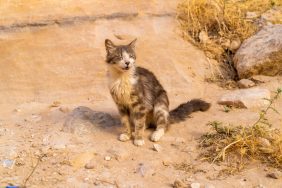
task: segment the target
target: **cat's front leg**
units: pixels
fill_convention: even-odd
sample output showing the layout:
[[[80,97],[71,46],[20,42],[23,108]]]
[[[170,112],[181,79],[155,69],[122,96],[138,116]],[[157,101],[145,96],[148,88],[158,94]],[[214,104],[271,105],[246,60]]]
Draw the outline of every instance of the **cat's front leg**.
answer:
[[[118,107],[119,109],[119,114],[120,112],[122,126],[124,130],[119,136],[119,140],[124,142],[130,140],[131,136],[132,136],[131,123],[130,124],[129,110],[127,108],[123,107]]]
[[[143,137],[143,135],[145,127],[146,117],[146,113],[142,112],[138,111],[140,112],[135,112],[131,115],[134,117],[132,117],[133,119],[135,131],[134,140],[134,145],[139,146],[141,146],[145,144]]]

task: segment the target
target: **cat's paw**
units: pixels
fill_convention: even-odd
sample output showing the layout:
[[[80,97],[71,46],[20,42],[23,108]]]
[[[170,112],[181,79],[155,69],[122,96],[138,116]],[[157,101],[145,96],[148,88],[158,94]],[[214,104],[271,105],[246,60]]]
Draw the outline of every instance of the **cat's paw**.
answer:
[[[124,133],[122,133],[121,135],[120,133],[119,140],[123,142],[130,140],[130,136],[128,134]]]
[[[145,144],[145,141],[142,139],[135,139],[134,141],[134,145],[139,146],[141,146]]]
[[[164,134],[164,129],[157,129],[159,130],[154,131],[152,135],[151,136],[151,141],[155,142],[159,141]]]

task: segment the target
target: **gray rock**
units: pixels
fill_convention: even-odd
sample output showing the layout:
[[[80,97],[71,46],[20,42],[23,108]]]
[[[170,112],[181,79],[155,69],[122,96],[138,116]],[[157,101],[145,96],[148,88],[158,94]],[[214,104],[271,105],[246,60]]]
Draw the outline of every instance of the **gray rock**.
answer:
[[[230,93],[225,94],[219,99],[218,104],[224,105],[228,105],[240,108],[248,108],[263,107],[270,103],[265,99],[270,99],[270,95],[271,95],[270,91],[266,89],[256,88],[251,88],[249,89],[241,89],[229,92]]]
[[[255,86],[255,83],[252,81],[248,79],[241,79],[241,80],[237,82],[240,89],[241,88],[249,88]]]
[[[256,75],[260,74],[264,75],[273,76],[282,73],[282,24],[278,24],[276,25],[266,26],[262,29],[256,34],[245,41],[243,43],[239,49],[236,53],[234,57],[234,65],[238,72],[240,78],[247,78],[253,76],[251,75]]]

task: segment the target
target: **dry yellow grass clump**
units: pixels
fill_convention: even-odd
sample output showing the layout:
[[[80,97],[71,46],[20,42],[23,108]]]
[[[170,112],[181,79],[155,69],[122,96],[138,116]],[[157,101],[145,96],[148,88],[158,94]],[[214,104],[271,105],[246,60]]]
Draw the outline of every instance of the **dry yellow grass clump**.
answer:
[[[272,105],[282,92],[282,89],[278,89],[275,96],[271,99],[268,107],[260,113],[260,118],[251,126],[244,127],[242,126],[225,126],[221,123],[216,121],[209,123],[213,131],[204,135],[200,138],[200,146],[203,150],[201,155],[203,159],[207,160],[211,162],[225,162],[228,166],[234,168],[230,170],[233,172],[239,171],[248,163],[253,160],[259,160],[269,165],[277,168],[282,169],[282,133],[277,129],[273,129],[267,120],[266,116],[270,109],[278,113],[272,106]]]
[[[178,19],[184,32],[184,37],[191,42],[205,51],[208,57],[215,59],[221,62],[227,62],[228,65],[232,64],[232,53],[238,49],[241,42],[253,34],[258,30],[257,18],[259,18],[261,14],[268,10],[272,7],[282,5],[282,0],[183,0],[178,7]],[[227,71],[228,72],[222,75],[233,78],[236,75],[234,75]]]

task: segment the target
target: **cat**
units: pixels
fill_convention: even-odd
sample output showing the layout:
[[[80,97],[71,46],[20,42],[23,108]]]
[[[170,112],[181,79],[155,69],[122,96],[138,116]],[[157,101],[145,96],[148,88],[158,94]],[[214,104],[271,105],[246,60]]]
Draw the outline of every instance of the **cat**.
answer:
[[[151,136],[151,141],[155,142],[159,141],[164,134],[168,129],[170,124],[183,121],[193,112],[198,111],[207,111],[210,107],[211,104],[199,99],[195,99],[182,104],[173,110],[169,112],[169,102],[167,93],[152,72],[144,68],[136,66],[136,56],[135,49],[136,39],[131,42],[127,45],[115,45],[111,40],[107,39],[105,41],[106,55],[106,61],[108,68],[108,86],[112,97],[117,106],[121,119],[122,126],[125,128],[124,132],[119,135],[119,140],[124,142],[134,138],[134,144],[141,147],[144,143],[143,135],[144,129],[150,125],[154,126],[155,130]]]

